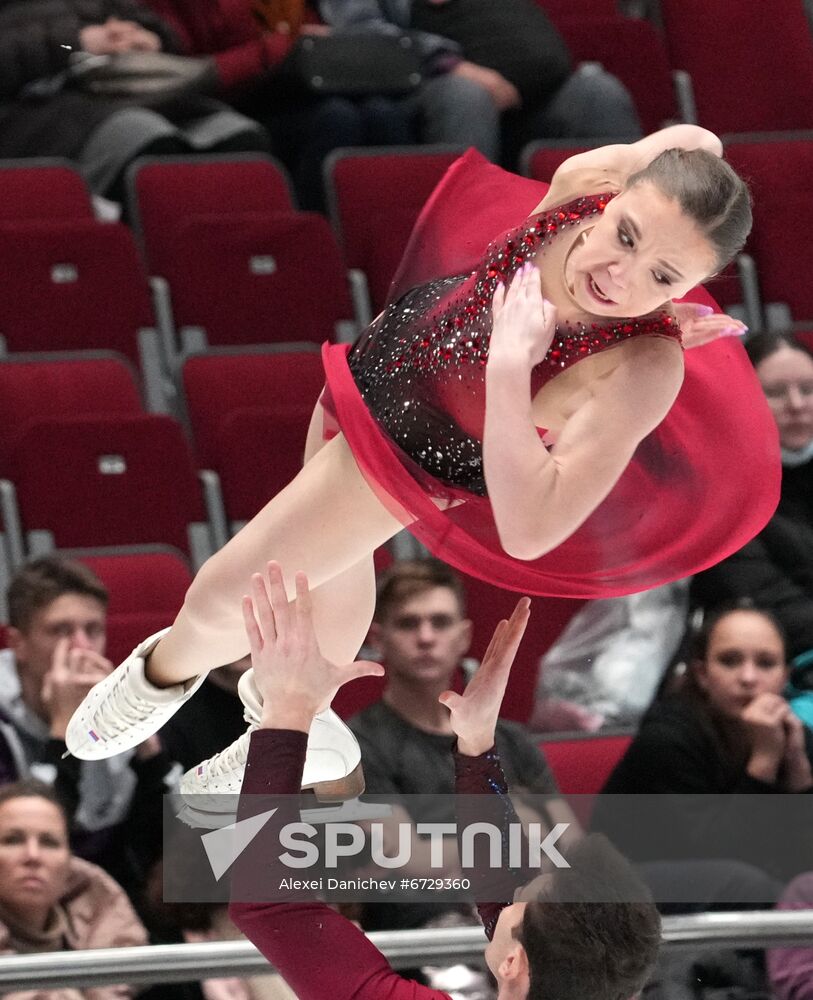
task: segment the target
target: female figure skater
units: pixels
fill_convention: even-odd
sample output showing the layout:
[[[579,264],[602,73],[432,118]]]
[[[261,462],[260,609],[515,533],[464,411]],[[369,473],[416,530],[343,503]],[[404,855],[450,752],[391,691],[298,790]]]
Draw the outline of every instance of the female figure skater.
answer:
[[[324,654],[336,663],[352,661],[366,635],[375,600],[372,552],[406,525],[441,559],[498,585],[530,593],[588,597],[627,593],[686,575],[734,550],[763,526],[775,506],[779,456],[761,393],[739,345],[723,339],[703,348],[685,371],[678,321],[669,303],[721,269],[743,244],[751,224],[747,188],[723,161],[719,139],[695,126],[676,126],[628,146],[605,147],[571,158],[558,171],[540,204],[540,184],[509,175],[469,154],[449,171],[414,231],[391,302],[350,351],[339,345],[324,349],[327,384],[308,433],[304,469],[244,529],[202,567],[172,628],[143,642],[119,668],[90,692],[67,729],[68,748],[79,758],[106,757],[136,745],[160,727],[195,690],[208,670],[247,652],[239,605],[248,577],[270,558],[305,571],[311,581],[317,634]],[[311,729],[303,784],[326,796],[356,795],[363,787],[358,746],[340,720],[325,706]],[[238,792],[248,744],[247,734],[225,751],[186,773],[183,792]],[[687,326],[698,343],[738,328],[727,316],[693,317]],[[249,672],[239,689],[251,728],[261,718],[262,702]],[[523,224],[482,247],[517,217]],[[742,508],[740,488],[752,493],[750,507]],[[747,463],[735,443],[749,441]]]

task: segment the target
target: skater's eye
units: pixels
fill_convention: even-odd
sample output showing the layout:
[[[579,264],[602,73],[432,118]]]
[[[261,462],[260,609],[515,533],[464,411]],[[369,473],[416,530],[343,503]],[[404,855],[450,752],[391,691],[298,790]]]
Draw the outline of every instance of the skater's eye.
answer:
[[[652,271],[652,275],[656,283],[663,285],[671,285],[672,283],[671,279],[666,275],[662,272],[658,271]]]
[[[619,242],[621,245],[627,248],[633,248],[635,244],[632,235],[622,226],[617,227],[617,234]]]

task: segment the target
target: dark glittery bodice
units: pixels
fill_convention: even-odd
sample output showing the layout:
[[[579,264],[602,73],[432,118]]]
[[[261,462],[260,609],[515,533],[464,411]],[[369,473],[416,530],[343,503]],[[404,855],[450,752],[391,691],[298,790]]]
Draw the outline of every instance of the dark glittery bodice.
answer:
[[[441,278],[416,287],[386,308],[362,335],[348,356],[349,369],[366,405],[391,440],[418,468],[440,483],[482,496],[486,495],[482,456],[482,440],[485,410],[485,376],[492,322],[491,303],[498,281],[508,282],[519,266],[533,258],[568,230],[603,211],[612,194],[586,196],[560,207],[532,216],[490,244],[479,267],[472,273]],[[547,356],[532,370],[531,389],[533,395],[554,376],[578,361],[634,337],[644,335],[681,336],[674,317],[661,313],[637,319],[608,319],[602,323],[559,324]]]

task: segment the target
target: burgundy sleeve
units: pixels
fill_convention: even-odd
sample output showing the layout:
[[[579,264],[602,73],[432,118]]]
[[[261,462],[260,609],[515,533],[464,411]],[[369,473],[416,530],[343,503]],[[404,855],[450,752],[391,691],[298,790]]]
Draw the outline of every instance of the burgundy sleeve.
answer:
[[[226,90],[256,81],[267,72],[276,68],[286,57],[293,43],[291,37],[278,32],[265,34],[240,45],[236,45],[215,54],[214,58],[221,86]]]
[[[246,903],[232,901],[229,911],[232,920],[277,969],[300,1000],[352,1000],[449,1000],[448,995],[403,978],[394,971],[379,950],[347,919],[327,906],[318,902]],[[295,731],[266,729],[252,734],[238,815],[241,819],[251,812],[250,795],[296,795],[299,791],[307,744],[307,734]],[[234,867],[251,860],[251,851],[242,853]],[[235,880],[251,877],[251,871],[237,871]]]
[[[813,947],[770,949],[766,952],[769,977],[773,993],[777,1000],[813,1000]],[[795,878],[786,889],[780,899],[777,908],[781,910],[813,910],[813,872],[808,872]]]

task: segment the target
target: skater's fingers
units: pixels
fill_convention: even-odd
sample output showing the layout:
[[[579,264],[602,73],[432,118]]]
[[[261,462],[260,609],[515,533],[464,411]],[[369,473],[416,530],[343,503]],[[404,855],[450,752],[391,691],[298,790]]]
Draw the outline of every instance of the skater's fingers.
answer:
[[[501,639],[500,647],[498,651],[497,661],[500,667],[507,673],[512,665],[525,631],[530,615],[530,601],[527,597],[523,597],[517,603]]]
[[[506,620],[501,620],[497,625],[486,650],[480,662],[485,663],[496,654],[495,652],[500,642],[500,638],[508,624]]]
[[[245,595],[242,598],[241,604],[245,629],[249,640],[250,650],[252,654],[259,654],[263,646],[263,639],[254,613],[252,597]]]
[[[295,588],[296,592],[295,609],[297,625],[306,638],[314,638],[314,633],[312,619],[312,602],[307,575],[300,571],[295,574]]]
[[[277,638],[281,640],[289,634],[291,626],[291,617],[282,570],[278,562],[271,561],[267,564],[268,586],[268,595],[273,612],[273,616]]]
[[[251,588],[254,607],[254,614],[262,636],[263,643],[274,643],[278,637],[277,625],[266,587],[266,583],[261,574],[252,574],[251,583]]]

